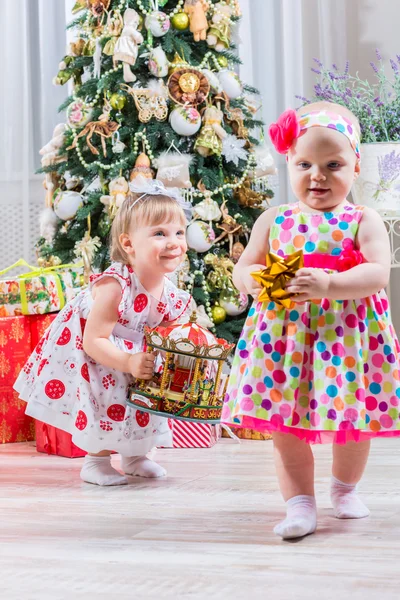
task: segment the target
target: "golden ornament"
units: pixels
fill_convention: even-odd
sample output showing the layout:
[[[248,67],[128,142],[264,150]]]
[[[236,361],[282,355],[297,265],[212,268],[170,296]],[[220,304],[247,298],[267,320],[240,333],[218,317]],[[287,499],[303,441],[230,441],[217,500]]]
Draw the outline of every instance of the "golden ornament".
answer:
[[[222,56],[218,56],[217,60],[221,67],[226,68],[228,65],[228,59],[224,56],[220,55]]]
[[[148,123],[153,116],[159,121],[163,121],[167,119],[168,115],[168,108],[166,95],[164,95],[165,84],[161,83],[156,90],[144,88],[132,88],[127,85],[123,84],[123,88],[133,97],[138,113],[138,117],[141,122]]]
[[[184,12],[180,12],[176,14],[171,18],[171,24],[173,28],[177,30],[182,31],[186,30],[189,26],[190,22],[189,16]]]
[[[150,179],[154,178],[154,171],[150,167],[150,160],[145,153],[141,153],[137,158],[135,162],[135,165],[130,174],[130,182],[140,175],[146,178]]]
[[[173,61],[169,63],[169,76],[171,76],[174,72],[182,69],[182,65],[187,65],[189,68],[189,64],[177,53],[176,52]]]
[[[303,252],[300,250],[284,258],[269,252],[266,257],[266,268],[256,272],[251,273],[252,276],[263,288],[259,295],[258,300],[262,302],[269,301],[275,302],[276,305],[290,309],[294,304],[290,299],[293,295],[286,292],[286,285],[295,275],[298,270],[304,267]]]
[[[115,92],[117,93],[112,94],[110,99],[110,103],[113,109],[115,110],[119,110],[119,111],[123,109],[126,103],[126,96],[120,92]]]
[[[217,305],[214,305],[211,310],[212,318],[215,324],[218,325],[224,322],[226,318],[227,314],[224,308],[221,307]]]
[[[243,244],[239,242],[237,242],[233,245],[232,252],[232,261],[236,264],[239,260],[245,249]]]
[[[180,76],[179,81],[179,85],[181,89],[184,93],[194,93],[198,91],[200,87],[200,79],[196,73],[188,72]]]

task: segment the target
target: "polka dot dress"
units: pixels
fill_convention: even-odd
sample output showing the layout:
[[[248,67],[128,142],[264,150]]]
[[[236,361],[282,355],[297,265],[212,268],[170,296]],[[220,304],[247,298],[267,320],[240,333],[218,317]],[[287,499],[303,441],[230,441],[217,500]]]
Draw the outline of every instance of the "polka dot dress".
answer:
[[[169,446],[171,435],[167,419],[136,410],[126,405],[127,390],[133,380],[131,375],[98,364],[87,355],[83,348],[83,335],[86,322],[93,302],[90,288],[82,292],[60,312],[37,346],[15,383],[15,388],[28,404],[26,411],[30,416],[68,432],[77,446],[88,452],[97,453],[103,450],[113,450],[127,457],[143,455],[156,446]],[[104,277],[112,277],[120,283],[122,291],[118,321],[109,339],[119,349],[127,353],[143,352],[144,346],[144,326],[156,327],[162,320],[171,321],[181,316],[190,301],[190,294],[178,289],[169,279],[165,278],[163,297],[158,301],[145,290],[131,268],[115,262],[105,273],[93,276],[91,285]]]
[[[399,344],[391,320],[387,295],[382,291],[368,298],[341,301],[324,299],[295,305],[292,309],[277,307],[274,302],[254,302],[249,312],[236,350],[224,405],[222,420],[229,425],[255,429],[261,432],[276,431],[289,432],[310,443],[360,441],[373,436],[387,436],[400,435],[399,403],[400,397]],[[282,257],[301,249],[306,257],[315,254],[323,258],[339,256],[343,251],[355,248],[355,240],[362,214],[362,208],[347,204],[340,213],[304,213],[297,204],[281,206],[271,229],[269,242],[271,250]]]

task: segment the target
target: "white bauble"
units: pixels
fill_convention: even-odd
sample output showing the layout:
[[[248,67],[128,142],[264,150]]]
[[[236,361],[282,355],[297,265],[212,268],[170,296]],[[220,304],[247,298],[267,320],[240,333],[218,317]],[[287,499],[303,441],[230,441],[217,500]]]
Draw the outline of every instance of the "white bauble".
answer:
[[[206,75],[207,78],[210,84],[211,90],[213,93],[217,94],[221,92],[222,90],[222,86],[218,78],[217,74],[207,69],[203,69],[202,71],[204,75]]]
[[[212,246],[215,239],[215,234],[212,228],[206,223],[202,221],[194,221],[188,226],[186,234],[187,243],[189,248],[197,252],[202,253],[207,252]]]
[[[195,107],[183,107],[183,106],[174,109],[170,114],[169,121],[171,126],[176,133],[183,136],[191,136],[198,132],[201,126],[202,122],[201,116]]]
[[[160,78],[168,76],[169,67],[169,63],[166,55],[162,47],[158,45],[158,47],[152,50],[149,57],[148,66],[150,73],[155,77]]]
[[[169,31],[170,27],[170,20],[168,16],[164,13],[160,11],[154,11],[147,15],[145,21],[145,25],[146,29],[152,33],[154,37],[160,37],[164,35]]]
[[[243,86],[241,80],[235,72],[226,69],[222,69],[218,74],[219,81],[222,86],[223,90],[227,95],[231,99],[235,99],[243,95]]]
[[[230,296],[232,297],[221,295],[219,299],[219,305],[224,308],[227,314],[232,317],[237,316],[243,313],[247,309],[248,303],[248,297],[245,293],[240,293],[239,297]]]
[[[68,107],[66,112],[67,116],[67,123],[73,128],[80,128],[87,124],[91,120],[93,113],[93,109],[87,106],[83,100],[78,98],[71,103]]]
[[[58,218],[65,220],[69,220],[73,218],[78,210],[83,204],[83,198],[81,194],[77,192],[71,191],[60,191],[57,195],[54,201],[54,211]]]

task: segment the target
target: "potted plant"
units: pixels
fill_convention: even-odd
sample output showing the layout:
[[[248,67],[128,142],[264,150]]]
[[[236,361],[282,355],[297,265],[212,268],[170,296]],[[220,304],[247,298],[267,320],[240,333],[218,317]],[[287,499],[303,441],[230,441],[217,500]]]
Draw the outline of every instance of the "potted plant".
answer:
[[[390,59],[390,63],[392,72],[390,78],[387,76],[380,52],[376,49],[377,63],[370,62],[375,78],[374,82],[364,81],[357,75],[349,74],[349,62],[341,72],[334,64],[329,70],[318,59],[314,59],[317,66],[311,69],[318,75],[318,81],[314,87],[314,95],[312,99],[296,96],[305,103],[324,100],[344,105],[356,115],[360,123],[362,164],[361,174],[353,186],[352,195],[355,203],[373,207],[384,215],[400,215],[400,55],[396,55],[396,60]]]

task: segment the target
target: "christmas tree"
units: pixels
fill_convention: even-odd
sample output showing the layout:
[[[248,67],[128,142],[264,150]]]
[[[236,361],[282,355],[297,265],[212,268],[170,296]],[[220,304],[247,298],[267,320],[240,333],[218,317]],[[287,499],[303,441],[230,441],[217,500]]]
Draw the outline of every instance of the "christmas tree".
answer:
[[[113,217],[129,191],[129,182],[139,175],[160,179],[167,186],[178,187],[194,207],[194,220],[189,224],[187,235],[189,249],[186,260],[174,275],[176,282],[193,293],[202,322],[228,340],[236,340],[241,328],[248,300],[234,288],[231,277],[233,267],[243,250],[254,222],[272,195],[266,175],[275,172],[269,148],[264,145],[257,90],[242,83],[234,70],[240,62],[232,38],[240,13],[239,1],[170,0],[76,0],[72,24],[77,36],[62,61],[54,83],[63,85],[69,82],[72,92],[60,109],[66,112],[66,121],[55,128],[53,139],[41,150],[46,192],[46,209],[42,215],[41,238],[38,242],[39,263],[44,266],[70,262],[82,257],[87,268],[103,269],[108,266],[108,237]]]

